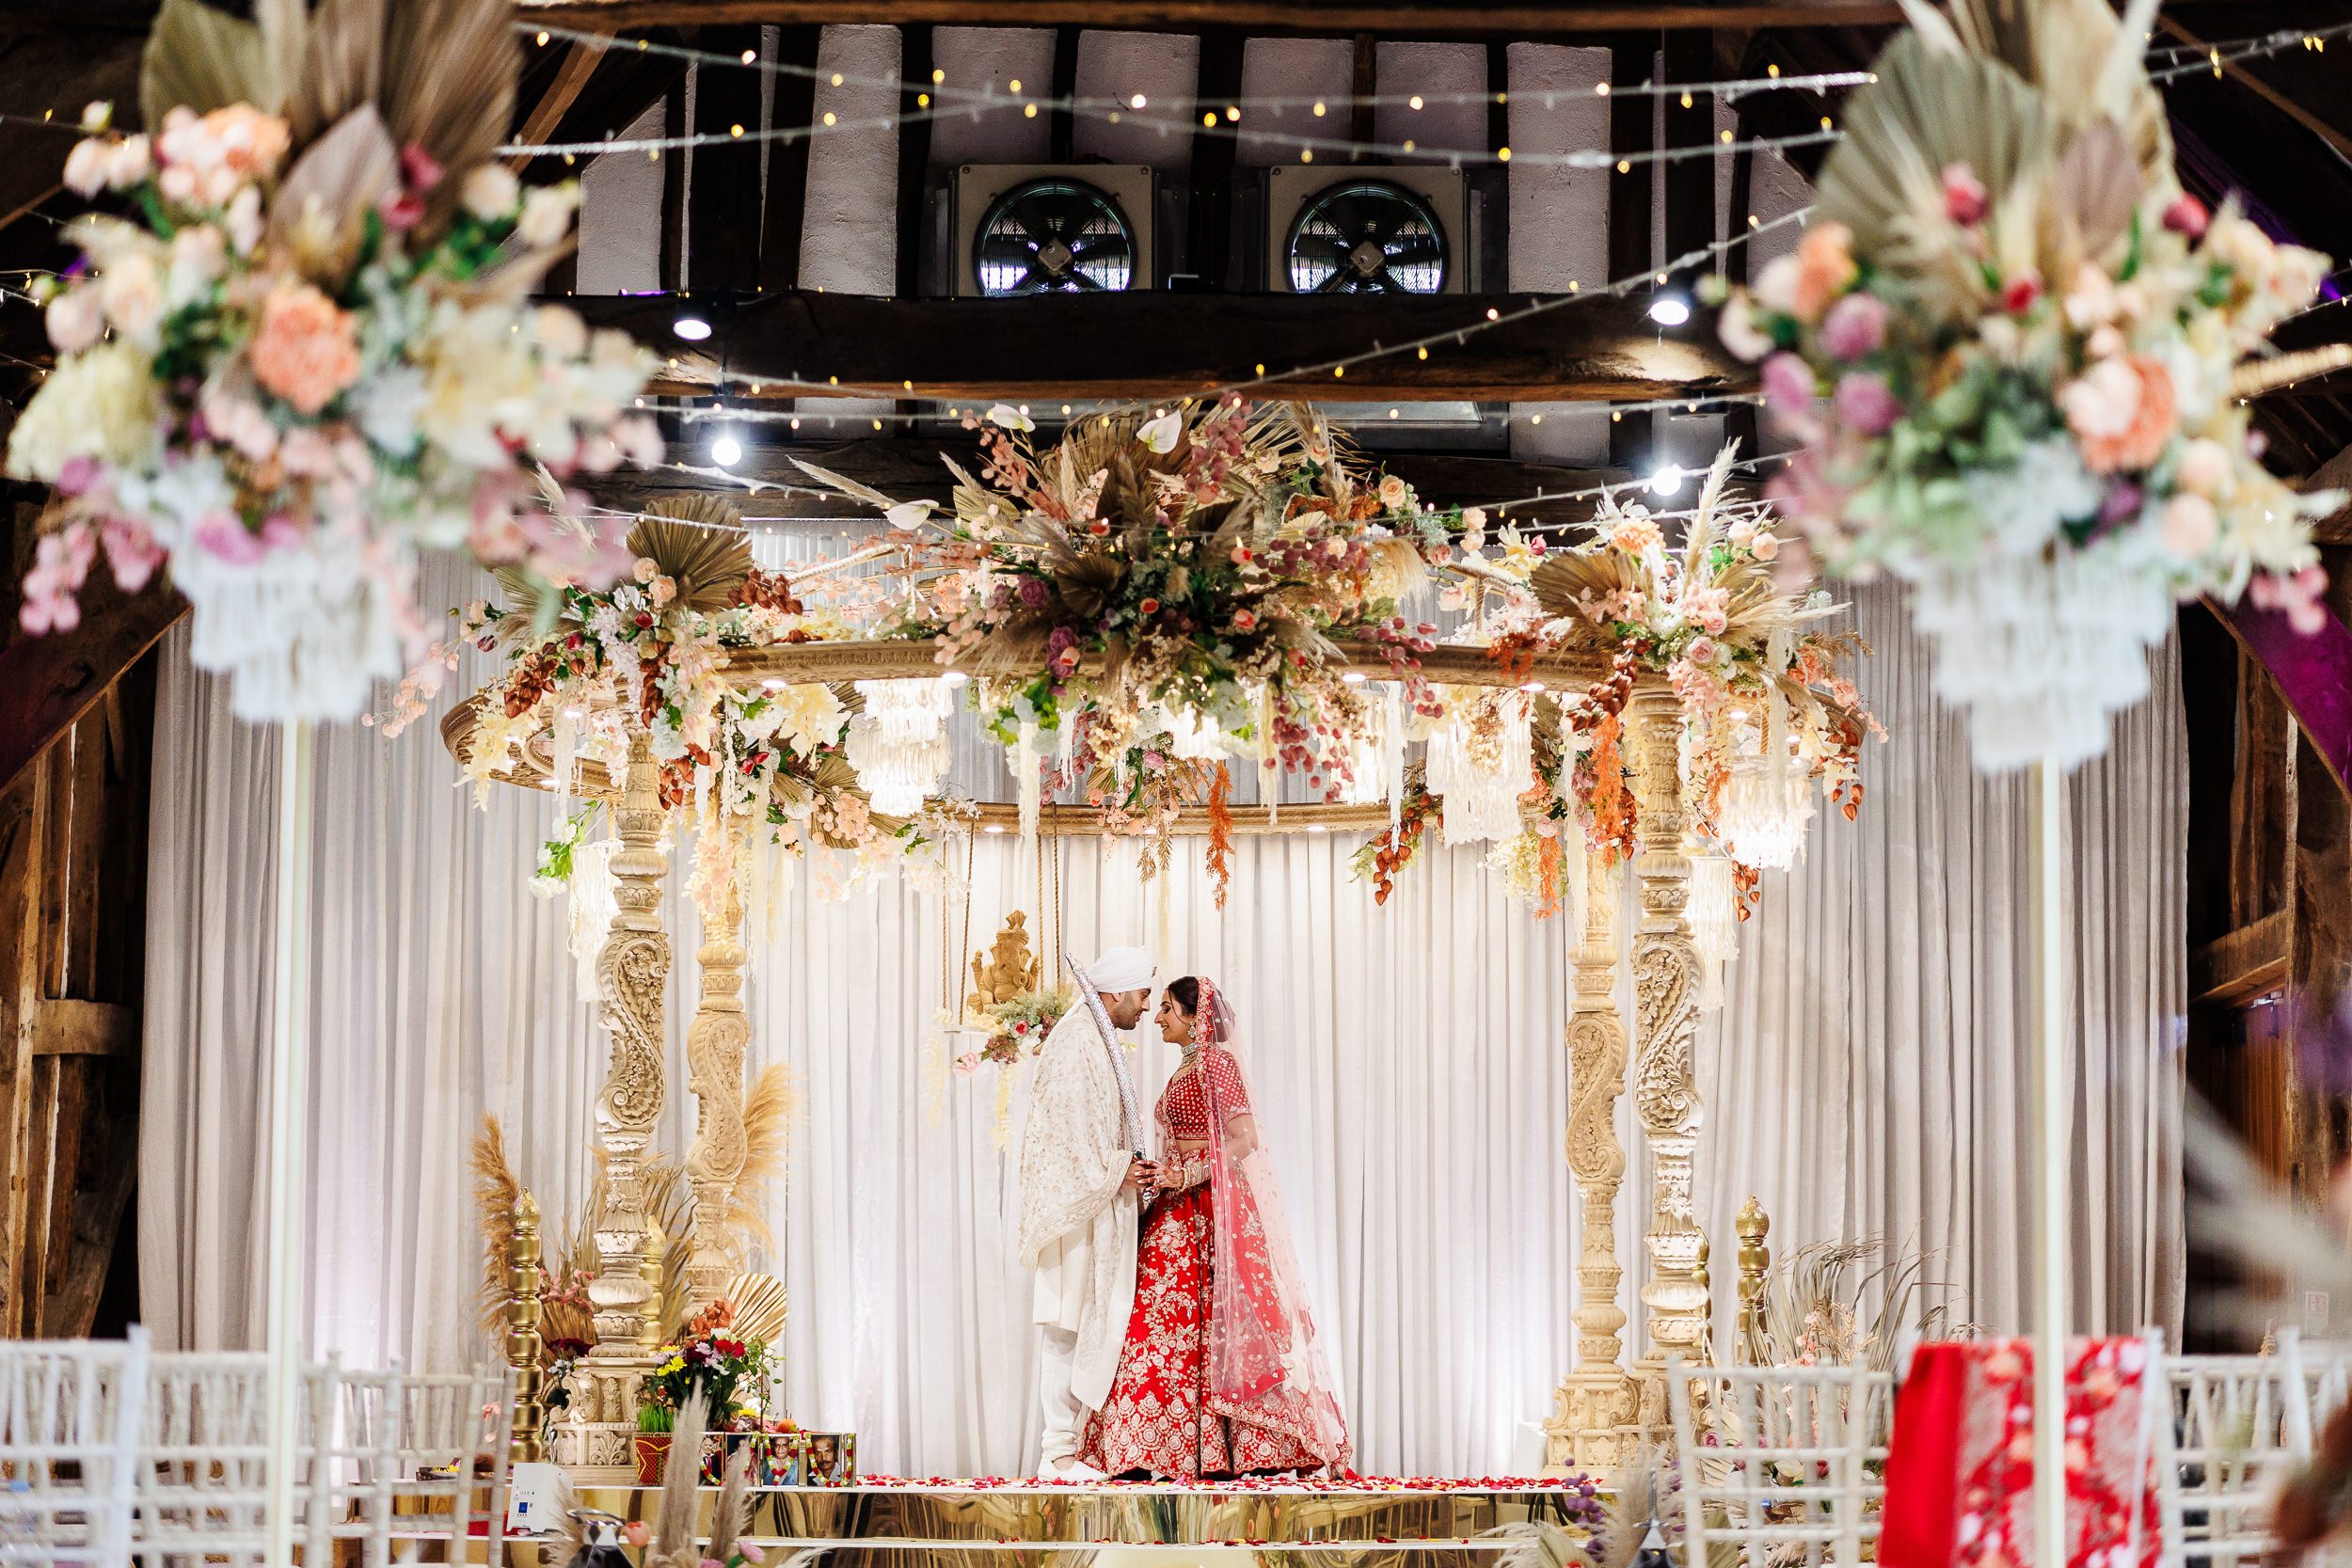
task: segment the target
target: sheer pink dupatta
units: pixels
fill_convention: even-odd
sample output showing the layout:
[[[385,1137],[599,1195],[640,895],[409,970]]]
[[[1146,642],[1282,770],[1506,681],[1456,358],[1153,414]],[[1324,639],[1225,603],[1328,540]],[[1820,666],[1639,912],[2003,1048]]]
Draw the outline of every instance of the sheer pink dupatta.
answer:
[[[1230,1003],[1204,978],[1196,1026],[1199,1053],[1196,1064],[1207,1104],[1213,1239],[1213,1282],[1207,1353],[1211,1401],[1294,1434],[1327,1465],[1343,1465],[1351,1454],[1345,1426],[1322,1350],[1265,1141],[1232,1046],[1237,1031]]]

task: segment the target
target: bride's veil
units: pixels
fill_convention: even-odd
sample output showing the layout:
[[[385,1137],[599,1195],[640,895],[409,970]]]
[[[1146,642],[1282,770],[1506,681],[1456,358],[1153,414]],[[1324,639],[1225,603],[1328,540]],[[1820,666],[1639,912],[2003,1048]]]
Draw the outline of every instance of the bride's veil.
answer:
[[[1226,995],[1204,976],[1194,1027],[1200,1053],[1197,1067],[1207,1101],[1213,1225],[1213,1288],[1208,1341],[1209,1389],[1214,1402],[1246,1409],[1293,1433],[1327,1464],[1344,1464],[1349,1445],[1263,1134],[1237,1054],[1238,1024]]]

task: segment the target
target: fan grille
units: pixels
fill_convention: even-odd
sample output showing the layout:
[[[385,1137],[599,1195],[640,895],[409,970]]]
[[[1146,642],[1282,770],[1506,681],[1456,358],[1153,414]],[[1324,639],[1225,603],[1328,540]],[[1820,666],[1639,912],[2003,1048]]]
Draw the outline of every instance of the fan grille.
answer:
[[[1419,195],[1400,185],[1378,180],[1350,180],[1322,190],[1302,205],[1292,225],[1284,251],[1290,285],[1297,293],[1385,293],[1434,294],[1443,290],[1450,261],[1445,233],[1429,203]]]
[[[1044,178],[1019,184],[991,202],[975,241],[974,266],[977,281],[984,295],[999,296],[1039,293],[1122,291],[1132,287],[1136,248],[1133,231],[1116,201],[1095,186],[1069,178]]]

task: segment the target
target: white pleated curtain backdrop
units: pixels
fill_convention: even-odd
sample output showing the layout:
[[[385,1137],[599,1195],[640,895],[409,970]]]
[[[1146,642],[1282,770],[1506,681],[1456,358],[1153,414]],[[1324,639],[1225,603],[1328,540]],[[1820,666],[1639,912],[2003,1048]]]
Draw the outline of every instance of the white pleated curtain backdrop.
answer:
[[[1163,976],[1203,970],[1228,988],[1364,1469],[1391,1474],[1496,1474],[1518,1467],[1569,1358],[1578,1227],[1563,1153],[1569,932],[1510,906],[1474,851],[1428,851],[1384,910],[1345,869],[1357,837],[1302,834],[1238,842],[1230,910],[1215,911],[1195,841],[1180,841],[1162,945],[1160,899],[1137,881],[1133,844],[1064,841],[1061,901],[1071,954],[1136,940],[1160,947]],[[1960,1318],[2007,1326],[2025,1321],[2025,786],[1973,779],[1963,729],[1931,704],[1924,658],[1885,594],[1862,595],[1863,686],[1897,737],[1867,752],[1862,821],[1821,820],[1796,872],[1768,877],[1721,1015],[1701,1035],[1702,1199],[1721,1302],[1731,1299],[1734,1211],[1754,1191],[1773,1213],[1776,1248],[1875,1231],[1938,1249]],[[480,1321],[467,1148],[484,1111],[503,1119],[513,1158],[557,1229],[580,1204],[607,1043],[575,993],[562,904],[526,890],[548,800],[501,785],[478,812],[427,721],[393,743],[358,728],[321,736],[309,1313],[312,1351],[441,1370],[497,1354]],[[926,1041],[941,997],[942,900],[895,879],[823,903],[802,877],[752,945],[750,1068],[788,1063],[804,1096],[774,1261],[792,1296],[785,1388],[797,1419],[856,1429],[867,1469],[911,1475],[1025,1473],[1037,1460],[1026,1278],[1012,1263],[1013,1148],[999,1149],[996,1069],[955,1078]],[[167,648],[154,800],[140,1215],[143,1315],[167,1348],[258,1345],[275,735],[230,721],[222,687],[185,665],[183,629]],[[2075,784],[2083,1050],[2077,1068],[2077,1307],[2082,1327],[2177,1321],[2181,1269],[2177,1168],[2184,745],[2169,653],[2152,703],[2122,721],[2114,756]],[[682,1055],[699,940],[680,851],[664,918],[674,938],[670,1088],[660,1147],[682,1153],[693,1122]],[[966,955],[1015,907],[1046,937],[1034,862],[1012,837],[980,838]],[[1617,1212],[1629,1310],[1639,1285],[1644,1161],[1628,1102],[1619,1120],[1635,1164]],[[1152,1039],[1135,1060],[1147,1093],[1165,1080],[1174,1052]],[[475,591],[469,573],[431,566],[425,589],[445,603]],[[967,751],[956,777],[1001,790],[1001,765]]]

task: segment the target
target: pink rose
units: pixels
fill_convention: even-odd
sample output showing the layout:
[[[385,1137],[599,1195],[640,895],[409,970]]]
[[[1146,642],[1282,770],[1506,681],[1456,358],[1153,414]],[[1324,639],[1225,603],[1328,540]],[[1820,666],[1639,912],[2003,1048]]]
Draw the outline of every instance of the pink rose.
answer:
[[[260,325],[247,353],[260,384],[306,415],[314,416],[357,381],[361,368],[356,319],[310,283],[295,283],[278,286],[264,301]]]
[[[262,541],[234,517],[225,514],[215,514],[199,521],[191,531],[191,542],[227,563],[249,566],[259,562],[265,552]]]
[[[155,569],[167,559],[167,552],[144,522],[130,518],[109,517],[102,524],[101,534],[118,586],[125,593],[138,593],[148,584]]]
[[[1815,379],[1811,367],[1798,355],[1784,350],[1764,360],[1760,373],[1760,383],[1767,405],[1776,413],[1787,415],[1800,414],[1809,410],[1814,398]]]
[[[1846,295],[1831,308],[1821,328],[1821,346],[1834,358],[1849,362],[1877,350],[1884,341],[1889,313],[1883,300],[1864,291]]]
[[[1942,172],[1942,184],[1947,214],[1953,222],[1963,227],[1973,226],[1982,218],[1989,205],[1989,193],[1965,161],[1957,161],[1945,166]]]
[[[631,1520],[623,1525],[622,1533],[625,1542],[631,1546],[643,1547],[650,1538],[650,1528],[645,1520]]]
[[[2325,573],[2318,565],[2311,565],[2290,576],[2256,575],[2249,583],[2249,596],[2257,608],[2283,610],[2294,630],[2304,636],[2312,636],[2325,627],[2328,613],[2320,597],[2326,586]]]
[[[2185,444],[2177,469],[2177,480],[2182,488],[2209,499],[2215,498],[2228,475],[2230,464],[2227,451],[2221,444],[2207,437],[2199,437]]]
[[[1757,531],[1750,543],[1749,547],[1752,557],[1759,562],[1770,562],[1779,554],[1780,543],[1776,536],[1768,531]]]
[[[2203,236],[2210,220],[2209,211],[2201,201],[2193,195],[2183,193],[2168,205],[2161,219],[2167,230],[2182,234],[2193,241]]]
[[[2213,545],[2218,534],[2218,520],[2213,505],[2201,496],[2186,493],[2175,495],[2163,508],[2159,519],[2159,534],[2168,551],[2187,562],[2201,557]]]
[[[1860,435],[1875,436],[1890,429],[1901,415],[1901,405],[1883,378],[1871,372],[1852,372],[1841,377],[1835,391],[1834,405],[1839,422]]]
[[[1702,636],[1692,640],[1686,649],[1684,658],[1694,668],[1704,670],[1711,667],[1716,658],[1719,646],[1711,637]]]
[[[2043,291],[2043,283],[2037,273],[2028,272],[2009,281],[2002,291],[2001,301],[2003,309],[2013,315],[2025,313],[2041,298]]]

